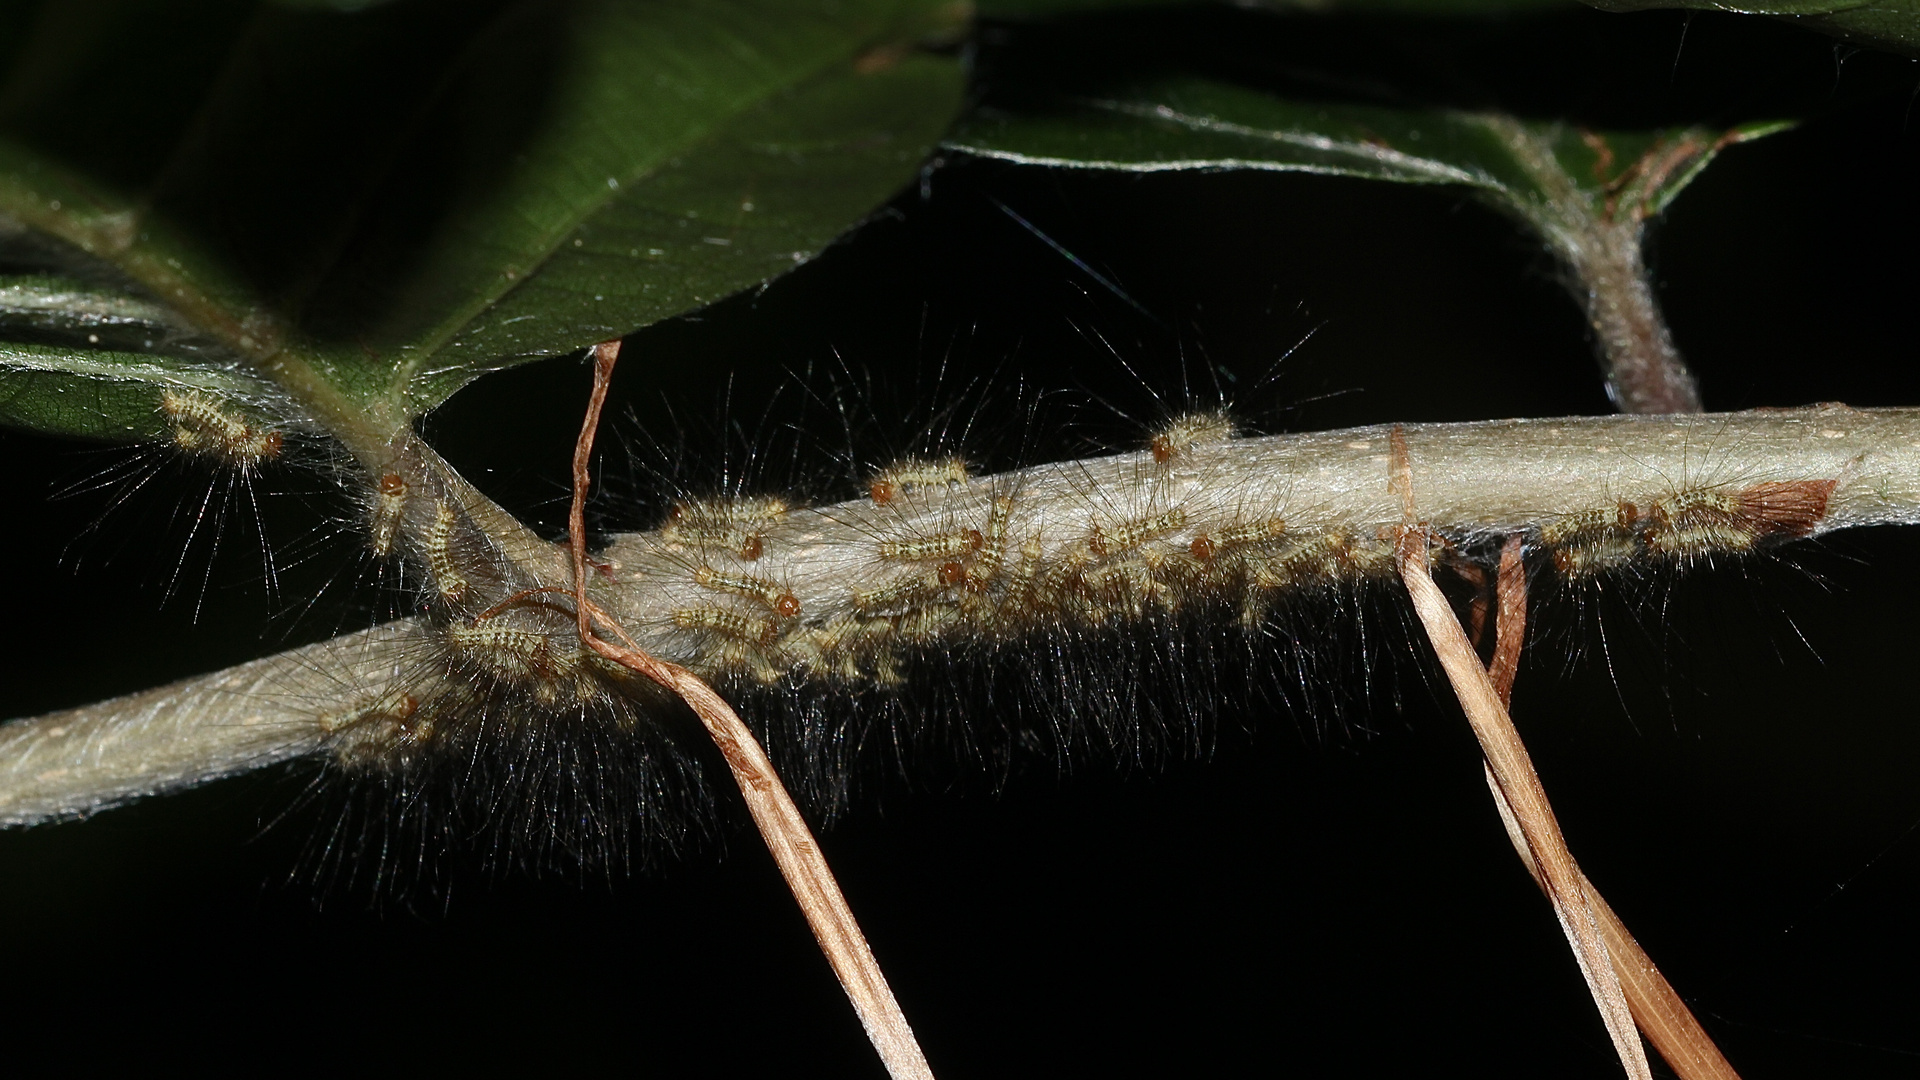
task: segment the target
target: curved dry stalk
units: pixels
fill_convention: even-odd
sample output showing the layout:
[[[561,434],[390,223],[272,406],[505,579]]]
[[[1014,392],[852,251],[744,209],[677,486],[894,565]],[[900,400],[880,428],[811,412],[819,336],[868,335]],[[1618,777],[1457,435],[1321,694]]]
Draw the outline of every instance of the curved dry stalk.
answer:
[[[569,535],[579,640],[600,655],[642,675],[676,695],[694,711],[724,757],[761,834],[888,1072],[896,1080],[932,1080],[933,1074],[888,983],[807,824],[759,742],[726,701],[703,680],[684,668],[660,661],[637,647],[627,632],[587,598],[584,504],[590,484],[589,463],[600,414],[621,343],[615,340],[594,347],[594,387],[573,458],[573,486]],[[601,640],[592,630],[597,620],[624,642],[624,647]]]
[[[1738,1075],[1661,972],[1583,871],[1579,879],[1592,908],[1637,1026],[1682,1080],[1739,1080]],[[1503,705],[1510,708],[1512,688],[1525,635],[1528,601],[1522,537],[1514,536],[1503,545],[1496,584],[1498,603],[1496,649],[1488,672]],[[1547,888],[1508,800],[1489,765],[1483,762],[1485,778],[1511,843],[1526,869],[1543,891]]]
[[[1650,1068],[1581,874],[1567,847],[1530,757],[1503,706],[1500,695],[1430,572],[1427,532],[1418,525],[1413,473],[1404,433],[1396,428],[1391,436],[1389,489],[1402,501],[1405,522],[1397,553],[1400,572],[1416,611],[1486,757],[1486,765],[1510,805],[1562,927],[1627,1074],[1635,1080],[1651,1080]]]
[[[1668,981],[1589,879],[1581,872],[1580,881],[1592,908],[1636,1025],[1682,1080],[1739,1080],[1739,1076]],[[1487,764],[1484,775],[1506,831],[1522,863],[1544,892],[1546,887],[1512,807]]]

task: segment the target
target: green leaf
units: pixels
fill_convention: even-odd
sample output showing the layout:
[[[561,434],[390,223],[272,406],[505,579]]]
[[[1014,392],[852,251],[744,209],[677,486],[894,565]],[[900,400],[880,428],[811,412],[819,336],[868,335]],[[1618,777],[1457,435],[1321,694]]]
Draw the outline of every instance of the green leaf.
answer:
[[[243,410],[272,412],[284,397],[270,384],[239,371],[178,363],[179,358],[99,349],[82,350],[0,342],[0,424],[54,433],[123,441],[149,440],[165,436],[170,429],[160,407],[166,391],[195,391],[241,406]]]
[[[1340,175],[1409,183],[1457,184],[1479,189],[1529,218],[1537,208],[1573,197],[1598,216],[1658,214],[1724,146],[1782,129],[1781,123],[1754,124],[1722,132],[1692,127],[1650,132],[1594,132],[1559,123],[1524,122],[1495,114],[1298,101],[1202,79],[1171,79],[1130,87],[1120,92],[1055,102],[1053,109],[1013,112],[980,110],[957,129],[947,146],[974,155],[1051,166],[1139,171],[1257,169]]]
[[[1618,12],[1678,8],[1769,15],[1853,42],[1911,56],[1920,56],[1920,0],[1739,0],[1730,4],[1713,0],[1583,0],[1596,8]]]
[[[113,0],[50,0],[27,18],[8,12],[21,36],[0,71],[0,255],[13,265],[132,290],[147,319],[204,341],[198,352],[156,349],[141,362],[171,371],[246,371],[280,386],[287,406],[350,440],[379,441],[483,371],[609,339],[761,282],[805,261],[910,180],[961,102],[959,63],[915,47],[956,33],[952,7],[928,0],[850,0],[822,13],[771,0],[687,4],[399,2],[349,14],[269,3],[207,3],[185,11]],[[45,277],[35,312],[0,309],[0,337],[22,343],[22,357],[65,346],[71,372],[25,361],[0,367],[0,394],[18,402],[49,400],[28,384],[127,365],[33,320],[82,323],[103,303],[99,289],[71,291],[72,310],[52,315],[55,279]],[[116,376],[98,405],[112,414],[81,420],[77,410],[25,406],[14,422],[90,434],[150,427],[153,408]]]
[[[1232,0],[978,0],[975,6],[980,17],[995,19],[1043,19],[1139,8],[1206,5],[1313,13],[1391,12],[1418,15],[1463,15],[1560,9],[1576,5],[1578,0],[1243,0],[1239,3]]]
[[[1579,2],[1614,12],[1680,8],[1774,16],[1811,29],[1860,44],[1913,56],[1920,55],[1920,0],[1740,0],[1731,3],[1720,0],[1241,0],[1232,6],[1315,14],[1328,13],[1386,12],[1418,16],[1462,16],[1554,10]],[[1120,10],[1181,5],[1224,4],[1229,0],[979,0],[976,7],[983,19],[1038,20]]]

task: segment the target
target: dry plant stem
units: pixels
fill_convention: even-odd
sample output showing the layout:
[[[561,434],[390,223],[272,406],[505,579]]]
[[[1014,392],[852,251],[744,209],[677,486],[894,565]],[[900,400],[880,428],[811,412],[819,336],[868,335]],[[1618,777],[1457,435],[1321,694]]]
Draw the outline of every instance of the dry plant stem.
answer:
[[[1593,909],[1636,1024],[1681,1080],[1739,1080],[1738,1074],[1702,1028],[1687,1006],[1583,872],[1579,878]],[[1488,764],[1484,775],[1512,844],[1530,874],[1542,889],[1546,889],[1512,808]]]
[[[861,930],[809,828],[758,741],[733,710],[705,681],[683,668],[660,661],[636,647],[625,631],[587,598],[584,503],[590,485],[589,464],[598,421],[621,343],[615,340],[594,347],[594,388],[573,459],[573,484],[569,535],[580,640],[595,652],[649,678],[684,700],[700,719],[726,761],[759,830],[889,1074],[897,1080],[932,1080],[933,1074]],[[624,647],[605,642],[591,631],[596,618],[626,643]]]
[[[1636,1025],[1682,1080],[1738,1080],[1738,1075],[1679,996],[1583,872],[1579,879],[1596,917]],[[1520,537],[1512,537],[1503,545],[1497,580],[1498,609],[1497,642],[1489,673],[1503,704],[1509,706],[1525,629],[1528,591]],[[1487,782],[1507,833],[1524,866],[1544,892],[1546,887],[1509,802],[1488,764],[1483,763]]]
[[[1529,755],[1501,702],[1500,696],[1430,572],[1426,531],[1412,523],[1417,520],[1412,468],[1403,431],[1396,429],[1391,433],[1390,488],[1400,499],[1406,521],[1397,552],[1400,571],[1415,608],[1502,790],[1506,792],[1555,910],[1627,1074],[1635,1080],[1651,1080],[1650,1067],[1579,872],[1567,848]]]
[[[1496,644],[1487,670],[1503,706],[1511,706],[1511,695],[1524,642],[1528,603],[1524,561],[1524,538],[1515,534],[1502,543],[1495,584],[1496,604]]]
[[[591,618],[587,607],[584,505],[591,484],[590,471],[591,453],[606,395],[622,343],[616,340],[597,344],[592,350],[594,361],[594,381],[581,432],[577,440],[571,465],[572,491],[569,518],[569,545],[572,562],[572,575],[579,634],[583,642],[592,637]]]

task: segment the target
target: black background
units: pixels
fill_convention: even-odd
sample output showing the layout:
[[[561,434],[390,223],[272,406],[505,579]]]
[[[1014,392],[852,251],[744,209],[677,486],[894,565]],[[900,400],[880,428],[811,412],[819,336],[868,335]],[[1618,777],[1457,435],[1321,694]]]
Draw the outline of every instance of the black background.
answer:
[[[940,1075],[1263,1071],[1382,1076],[1455,1065],[1479,1075],[1617,1075],[1618,1067],[1547,907],[1519,867],[1492,811],[1465,723],[1419,659],[1321,690],[1340,710],[1279,709],[1235,694],[1192,704],[1210,752],[1132,767],[1026,758],[1003,782],[935,761],[903,780],[881,773],[823,843]],[[843,244],[774,286],[630,338],[618,377],[602,527],[647,526],[669,485],[715,483],[721,465],[844,498],[858,469],[965,426],[968,454],[1001,466],[1132,444],[1168,408],[1225,394],[1264,431],[1607,410],[1580,318],[1542,251],[1461,191],[1280,174],[1110,176],[953,160]],[[450,891],[371,896],[300,871],[320,810],[291,813],[305,776],[274,772],[0,840],[0,1008],[10,1061],[230,1063],[252,1067],[611,1067],[661,1075],[878,1074],[850,1012],[752,834],[629,877],[457,874]],[[1593,605],[1543,594],[1514,706],[1577,856],[1746,1076],[1910,1075],[1918,1068],[1920,737],[1911,689],[1920,567],[1911,530],[1879,528],[1799,546],[1774,559],[1621,588]],[[1323,67],[1367,84],[1399,71],[1424,95],[1609,124],[1806,116],[1800,129],[1731,151],[1676,203],[1652,240],[1660,297],[1713,410],[1831,401],[1914,405],[1917,157],[1911,64],[1754,19],[1578,13],[1489,23],[1275,20],[1228,13],[1127,16],[1043,31],[990,27],[978,58],[986,95],[1127,66],[1146,54],[1218,55],[1236,78],[1292,85]],[[172,464],[112,514],[113,488],[50,496],[128,460],[127,452],[0,433],[10,634],[0,716],[77,705],[323,637],[374,607],[323,479],[298,473],[264,478],[259,508],[285,576],[267,596],[251,509],[188,538],[208,477]],[[483,380],[427,420],[425,431],[470,478],[551,532],[564,520],[563,471],[588,379],[572,357]],[[1010,207],[1126,292],[1122,299],[996,206]],[[935,707],[962,715],[992,706],[945,686]],[[1327,652],[1355,633],[1327,619]],[[1383,647],[1419,655],[1391,624]]]

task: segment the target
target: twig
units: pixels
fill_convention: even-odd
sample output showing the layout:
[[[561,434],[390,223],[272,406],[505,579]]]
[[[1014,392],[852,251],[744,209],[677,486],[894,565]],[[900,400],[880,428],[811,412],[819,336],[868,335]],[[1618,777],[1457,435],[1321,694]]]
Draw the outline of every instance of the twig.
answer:
[[[590,484],[588,464],[600,414],[621,343],[615,340],[595,346],[594,388],[573,459],[573,494],[569,519],[574,591],[581,642],[599,654],[641,674],[682,698],[701,720],[729,766],[753,818],[889,1074],[897,1080],[933,1080],[929,1066],[869,946],[809,828],[758,741],[725,700],[691,671],[659,660],[639,648],[622,627],[586,598],[584,503]],[[592,633],[597,619],[626,645],[609,644]]]
[[[1583,872],[1579,881],[1592,907],[1635,1023],[1682,1080],[1739,1080],[1737,1074],[1679,996]],[[1514,536],[1503,545],[1496,584],[1498,606],[1495,653],[1488,672],[1503,705],[1509,705],[1525,630],[1528,592],[1520,537]],[[1484,774],[1509,837],[1524,866],[1545,892],[1546,886],[1507,798],[1488,764]]]
[[[1400,498],[1406,519],[1397,555],[1401,573],[1415,608],[1483,750],[1488,766],[1515,812],[1514,817],[1539,869],[1558,919],[1628,1075],[1636,1080],[1651,1080],[1650,1067],[1579,872],[1566,845],[1529,756],[1490,679],[1429,570],[1426,532],[1415,525],[1411,464],[1403,432],[1397,429],[1391,434],[1390,487]]]

